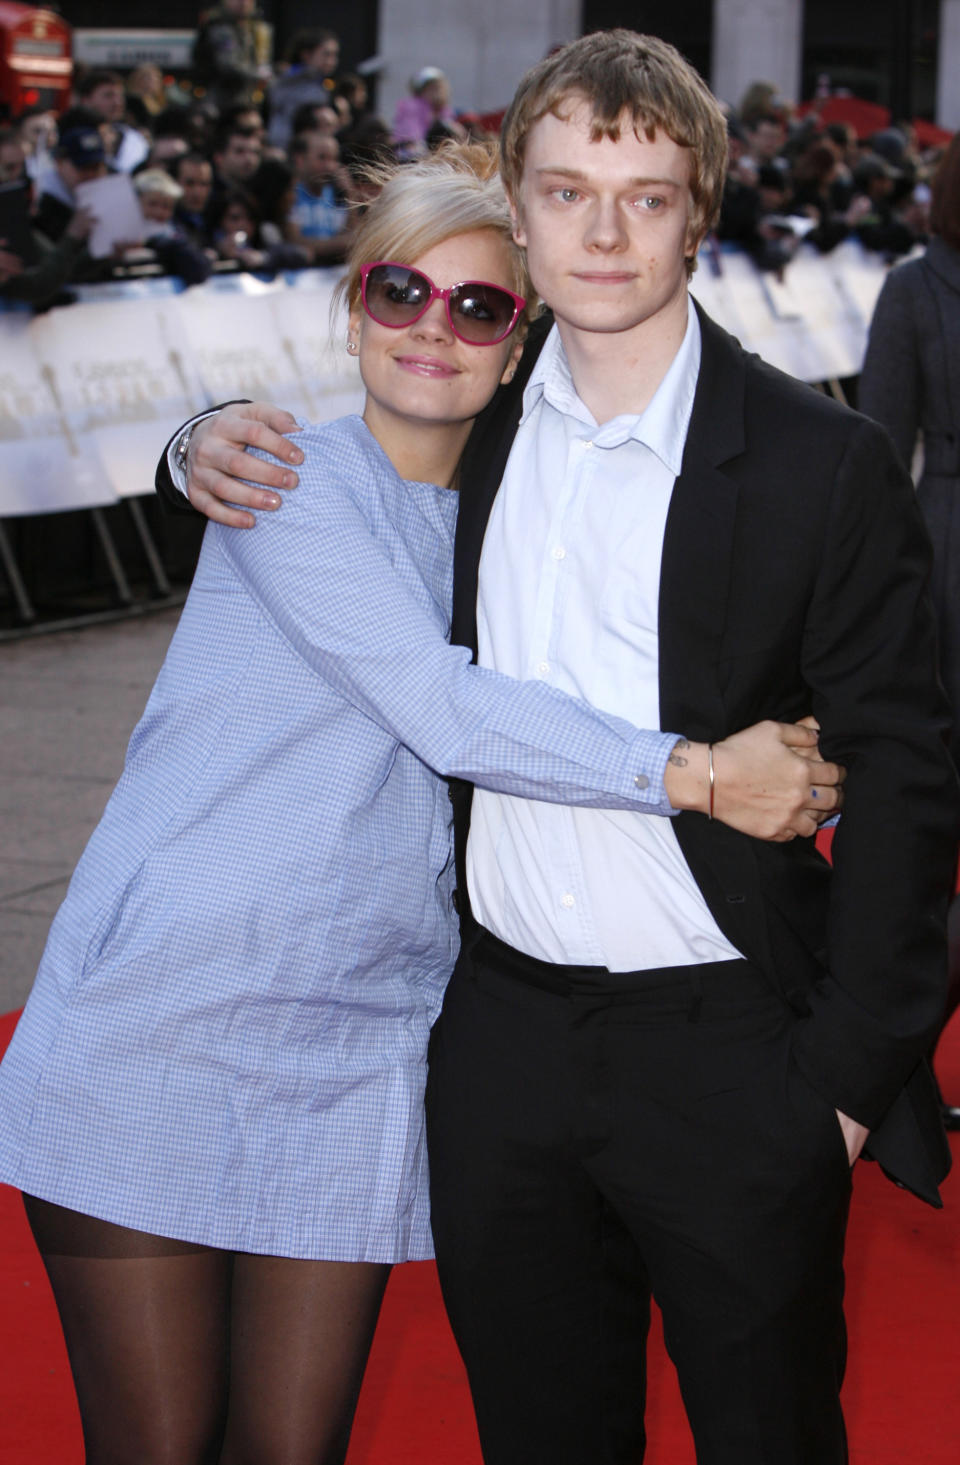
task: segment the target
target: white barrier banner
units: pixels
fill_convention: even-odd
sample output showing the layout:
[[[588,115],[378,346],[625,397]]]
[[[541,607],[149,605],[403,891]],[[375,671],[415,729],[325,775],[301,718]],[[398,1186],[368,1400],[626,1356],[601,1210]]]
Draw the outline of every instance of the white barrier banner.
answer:
[[[356,360],[346,353],[347,315],[342,306],[332,315],[335,281],[328,272],[310,270],[293,277],[297,286],[273,297],[272,303],[280,342],[293,370],[304,409],[301,415],[314,422],[325,421],[362,409],[364,392]]]
[[[735,287],[730,272],[726,267],[727,254],[716,248],[703,248],[698,257],[697,268],[690,282],[690,292],[711,318],[733,335],[746,346],[746,324],[739,311]]]
[[[204,285],[183,290],[180,281],[136,281],[82,289],[80,302],[33,319],[20,313],[0,315],[0,515],[46,512],[113,502],[116,497],[151,492],[155,462],[164,444],[182,421],[211,404],[241,397],[272,401],[307,420],[324,420],[361,408],[362,390],[356,363],[345,351],[346,322],[342,312],[332,323],[330,311],[337,270],[305,270],[267,281],[245,274],[214,276]],[[873,310],[888,269],[884,260],[849,240],[826,257],[803,245],[780,277],[759,272],[745,254],[709,245],[702,253],[691,289],[706,310],[748,348],[796,377],[815,383],[858,373]]]
[[[801,367],[806,364],[796,330],[796,316],[792,309],[788,292],[782,289],[778,297],[766,275],[758,271],[748,256],[738,253],[721,255],[723,268],[741,325],[741,331],[734,331],[746,349],[755,351],[771,364],[793,376],[802,376]],[[824,373],[817,373],[812,379],[822,379]]]
[[[781,275],[757,270],[748,256],[736,250],[703,251],[690,289],[716,321],[738,338],[747,350],[755,351],[773,365],[809,383],[856,375],[861,367],[874,306],[889,269],[883,257],[866,251],[856,241],[848,241],[824,257],[811,246],[802,246]]]
[[[27,314],[4,315],[0,330],[0,518],[102,506],[117,501],[94,444],[74,433],[61,410],[52,373],[42,362],[35,348],[35,323]]]
[[[79,441],[92,443],[104,466],[109,483],[118,496],[139,495],[151,490],[156,461],[167,439],[182,421],[207,405],[189,355],[182,348],[176,307],[179,296],[166,299],[142,299],[59,308],[34,321],[34,342],[53,387],[67,429]]]
[[[330,338],[329,313],[334,279],[328,277],[316,290],[273,288],[254,294],[237,293],[225,298],[222,283],[192,290],[177,299],[186,338],[209,402],[214,403],[237,398],[263,399],[278,404],[302,419],[319,420],[355,410],[358,400],[356,368],[344,350],[340,361]]]
[[[267,400],[283,406],[300,417],[307,414],[299,389],[295,371],[279,337],[271,294],[226,294],[220,289],[203,286],[183,294],[178,303],[185,339],[209,404],[240,398]]]
[[[865,250],[857,242],[847,240],[824,258],[824,265],[834,279],[838,289],[845,298],[854,316],[862,323],[865,339],[878,297],[890,268],[882,256]]]

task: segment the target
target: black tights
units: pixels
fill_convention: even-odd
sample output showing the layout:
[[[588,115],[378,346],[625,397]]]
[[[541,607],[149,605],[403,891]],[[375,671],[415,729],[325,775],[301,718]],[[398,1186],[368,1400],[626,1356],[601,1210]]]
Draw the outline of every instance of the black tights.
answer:
[[[104,1222],[25,1195],[25,1210],[52,1286],[63,1329],[80,1408],[88,1465],[342,1465],[363,1373],[390,1268],[386,1265],[302,1260],[236,1253],[177,1242]]]

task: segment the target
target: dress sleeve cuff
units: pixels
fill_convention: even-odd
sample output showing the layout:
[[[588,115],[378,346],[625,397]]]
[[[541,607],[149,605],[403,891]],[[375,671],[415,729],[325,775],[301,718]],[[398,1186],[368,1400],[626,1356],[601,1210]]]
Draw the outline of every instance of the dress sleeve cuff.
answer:
[[[682,735],[666,732],[640,731],[637,736],[634,758],[633,780],[639,800],[644,806],[645,812],[654,813],[673,818],[680,812],[670,804],[664,785],[665,772],[670,755],[680,739]]]

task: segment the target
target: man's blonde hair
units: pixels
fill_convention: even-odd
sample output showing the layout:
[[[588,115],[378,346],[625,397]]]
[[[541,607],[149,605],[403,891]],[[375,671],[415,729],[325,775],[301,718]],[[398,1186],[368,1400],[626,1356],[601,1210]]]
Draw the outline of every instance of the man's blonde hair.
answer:
[[[498,151],[493,144],[449,144],[417,162],[372,170],[372,177],[380,190],[358,224],[348,256],[347,272],[336,293],[352,309],[360,300],[361,266],[381,260],[412,264],[427,251],[458,234],[489,229],[501,237],[506,247],[513,290],[528,301],[525,318],[533,314],[534,304],[523,252],[513,242],[510,212],[498,171]]]
[[[519,205],[526,142],[532,126],[548,113],[564,118],[579,101],[585,101],[592,112],[591,139],[619,139],[625,115],[631,117],[635,131],[651,141],[658,130],[690,153],[691,232],[698,240],[713,225],[719,212],[727,160],[727,127],[722,109],[697,71],[673,46],[659,39],[620,28],[590,34],[559,49],[525,74],[504,117],[501,136],[501,172],[508,196]]]

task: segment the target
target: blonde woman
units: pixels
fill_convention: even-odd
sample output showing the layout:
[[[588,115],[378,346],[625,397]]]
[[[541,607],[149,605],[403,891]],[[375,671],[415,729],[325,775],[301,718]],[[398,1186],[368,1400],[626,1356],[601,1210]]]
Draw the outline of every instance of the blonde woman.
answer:
[[[0,1178],[21,1188],[60,1311],[80,1404],[88,1464],[342,1462],[361,1378],[390,1264],[431,1255],[422,1108],[427,1041],[457,949],[445,774],[540,799],[670,813],[661,778],[644,770],[676,742],[670,734],[643,734],[538,682],[517,682],[471,665],[468,651],[448,645],[457,464],[475,415],[515,369],[528,289],[499,182],[471,151],[407,168],[388,184],[359,227],[348,275],[349,351],[357,354],[368,393],[363,414],[302,431],[304,490],[250,534],[210,526],[189,602],[128,754],[125,772],[81,861],[52,929],[36,984],[0,1074]]]

